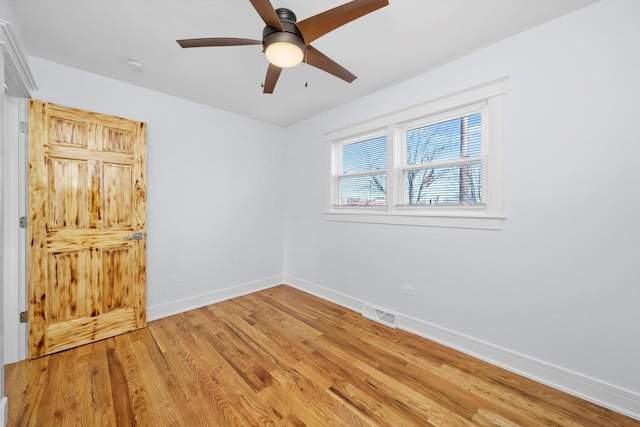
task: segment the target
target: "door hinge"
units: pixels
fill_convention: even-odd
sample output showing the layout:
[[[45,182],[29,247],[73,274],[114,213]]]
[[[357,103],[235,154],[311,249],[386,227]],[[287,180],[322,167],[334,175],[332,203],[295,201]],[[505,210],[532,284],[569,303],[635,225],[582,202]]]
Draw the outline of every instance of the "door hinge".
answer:
[[[27,218],[23,216],[19,218],[19,227],[22,228],[27,228]]]
[[[20,132],[26,134],[28,130],[27,125],[28,124],[24,121],[21,121],[19,125]]]
[[[24,312],[20,312],[19,319],[20,323],[27,323],[28,321],[28,312],[26,311],[22,311]]]

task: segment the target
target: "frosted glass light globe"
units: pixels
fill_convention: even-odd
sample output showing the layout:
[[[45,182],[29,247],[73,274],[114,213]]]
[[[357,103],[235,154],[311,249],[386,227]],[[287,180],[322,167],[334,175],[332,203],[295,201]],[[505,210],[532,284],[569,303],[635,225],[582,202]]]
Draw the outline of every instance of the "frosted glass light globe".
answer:
[[[296,45],[289,42],[282,41],[269,44],[265,50],[265,54],[270,63],[282,68],[286,68],[295,66],[301,63],[304,58],[304,52]]]

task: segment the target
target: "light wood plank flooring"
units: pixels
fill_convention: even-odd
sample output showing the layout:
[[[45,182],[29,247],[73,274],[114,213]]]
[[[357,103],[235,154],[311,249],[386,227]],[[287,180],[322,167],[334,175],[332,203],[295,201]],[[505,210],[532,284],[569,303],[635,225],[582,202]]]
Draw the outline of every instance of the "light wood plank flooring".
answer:
[[[149,323],[148,328],[48,356],[7,366],[4,391],[10,400],[10,426],[274,426],[540,426],[640,426],[640,422],[534,382],[419,337],[374,323],[351,311],[286,286],[281,286]]]

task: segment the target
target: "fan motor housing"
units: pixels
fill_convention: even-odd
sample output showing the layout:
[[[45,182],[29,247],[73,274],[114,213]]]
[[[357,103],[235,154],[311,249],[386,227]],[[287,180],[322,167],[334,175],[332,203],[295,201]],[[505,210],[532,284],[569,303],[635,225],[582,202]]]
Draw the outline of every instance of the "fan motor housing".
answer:
[[[288,42],[298,45],[306,53],[306,45],[302,35],[295,23],[297,18],[295,14],[290,10],[285,8],[278,8],[276,12],[281,22],[284,31],[274,27],[266,26],[263,31],[263,47],[266,48],[270,44],[276,42]]]
[[[297,22],[297,18],[294,12],[286,8],[279,8],[275,10],[275,11],[281,21],[285,20],[286,21]]]

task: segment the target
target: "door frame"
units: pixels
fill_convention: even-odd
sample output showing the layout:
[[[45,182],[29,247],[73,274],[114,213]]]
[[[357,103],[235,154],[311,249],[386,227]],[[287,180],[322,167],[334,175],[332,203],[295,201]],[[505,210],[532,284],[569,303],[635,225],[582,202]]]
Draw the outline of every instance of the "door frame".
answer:
[[[0,20],[0,66],[3,71],[3,82],[6,86],[0,93],[0,120],[2,131],[1,139],[2,153],[0,163],[3,205],[1,230],[2,234],[2,303],[3,318],[2,323],[0,366],[26,359],[27,337],[27,327],[19,322],[19,313],[26,309],[26,290],[25,261],[26,257],[25,230],[18,227],[19,216],[25,216],[26,184],[26,134],[20,131],[20,121],[27,121],[26,106],[26,99],[31,97],[31,92],[37,89],[34,78],[29,67],[26,56],[16,40],[10,23]]]
[[[25,120],[26,99],[6,96],[3,102],[3,122],[4,154],[2,167],[3,173],[3,245],[4,249],[3,264],[3,279],[4,285],[3,306],[5,347],[4,348],[4,363],[13,363],[17,361],[26,359],[27,339],[27,324],[19,322],[19,313],[26,310],[26,251],[25,240],[26,230],[18,227],[20,217],[25,216],[26,184],[25,154],[26,142],[26,134],[20,131],[20,122]]]

